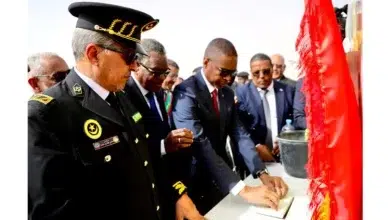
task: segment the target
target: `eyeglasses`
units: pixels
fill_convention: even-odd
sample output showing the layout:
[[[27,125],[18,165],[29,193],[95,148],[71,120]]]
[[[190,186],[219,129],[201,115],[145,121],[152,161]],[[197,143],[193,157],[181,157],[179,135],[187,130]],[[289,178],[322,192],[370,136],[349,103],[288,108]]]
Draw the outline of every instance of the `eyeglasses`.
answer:
[[[259,70],[254,72],[252,72],[253,77],[259,77],[260,73],[263,73],[263,75],[269,75],[273,72],[272,71],[269,67],[268,69]]]
[[[169,69],[168,69],[164,71],[160,71],[154,70],[140,62],[137,62],[149,72],[155,76],[157,75],[157,76],[161,78],[165,78],[169,75],[170,71]]]
[[[69,74],[70,70],[71,69],[64,71],[59,71],[51,73],[53,74],[45,75],[36,75],[36,77],[47,77],[51,80],[55,81],[57,83],[65,79],[68,74]]]
[[[237,70],[231,70],[219,67],[214,64],[218,70],[219,70],[220,74],[221,77],[232,76],[232,77],[236,76],[237,72]],[[212,61],[214,60],[210,59],[208,60]]]
[[[121,54],[122,57],[126,63],[128,65],[132,64],[137,58],[138,57],[136,53],[133,49],[119,49],[115,47],[110,46],[98,45],[99,47],[116,52]]]

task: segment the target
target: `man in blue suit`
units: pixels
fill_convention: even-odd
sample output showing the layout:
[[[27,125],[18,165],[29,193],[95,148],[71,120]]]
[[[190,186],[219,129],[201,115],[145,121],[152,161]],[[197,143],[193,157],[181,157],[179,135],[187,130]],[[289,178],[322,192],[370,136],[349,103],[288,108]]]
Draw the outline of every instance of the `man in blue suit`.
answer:
[[[189,147],[193,141],[193,136],[190,130],[184,128],[182,129],[171,130],[168,121],[168,116],[164,104],[162,85],[169,72],[166,54],[164,46],[159,42],[153,39],[142,39],[141,44],[149,56],[138,55],[138,68],[132,74],[125,87],[126,94],[133,104],[141,114],[145,126],[145,130],[148,134],[148,144],[151,161],[151,165],[154,169],[156,178],[156,182],[151,186],[154,190],[165,189],[170,189],[172,190],[159,192],[168,200],[161,206],[164,219],[174,219],[181,220],[185,218],[192,220],[203,219],[196,208],[194,204],[187,194],[186,186],[183,184],[186,174],[185,164],[188,164],[188,159],[182,151]]]
[[[279,149],[276,138],[281,131],[282,127],[286,124],[286,119],[293,119],[293,103],[294,89],[286,84],[277,81],[272,79],[273,64],[270,57],[265,54],[259,53],[253,56],[250,61],[250,69],[252,77],[252,82],[236,89],[236,94],[238,101],[238,115],[245,127],[250,133],[251,138],[255,144],[261,145],[257,149],[263,160],[268,161],[278,161]]]
[[[305,104],[306,103],[305,96],[302,91],[301,92],[304,77],[303,77],[299,79],[298,80],[296,86],[294,99],[293,108],[294,121],[294,125],[297,130],[305,130],[307,127],[306,123]]]
[[[218,38],[211,41],[207,47],[204,56],[202,69],[179,85],[174,91],[173,107],[172,111],[173,125],[177,128],[187,128],[193,131],[194,137],[194,142],[191,147],[194,158],[194,164],[195,170],[189,192],[201,214],[206,213],[230,192],[234,195],[239,195],[250,203],[261,204],[276,208],[279,199],[287,193],[287,186],[281,178],[269,176],[264,164],[256,153],[255,146],[248,133],[237,119],[234,101],[234,92],[226,86],[228,77],[236,72],[237,62],[237,53],[232,43],[224,38]],[[254,187],[247,186],[232,170],[230,160],[225,148],[228,134],[239,148],[234,150],[234,156],[242,156],[249,170],[254,178],[259,178],[265,185]]]

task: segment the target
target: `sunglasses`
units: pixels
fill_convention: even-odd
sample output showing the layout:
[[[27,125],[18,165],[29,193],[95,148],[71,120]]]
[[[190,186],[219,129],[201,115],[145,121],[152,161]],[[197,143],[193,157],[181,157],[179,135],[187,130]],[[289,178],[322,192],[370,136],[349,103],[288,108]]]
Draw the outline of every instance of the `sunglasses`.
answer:
[[[259,70],[252,73],[253,76],[255,77],[259,77],[260,73],[260,72],[264,74],[262,75],[270,75],[272,71],[269,67],[268,69]]]
[[[221,77],[231,76],[235,77],[233,76],[236,76],[237,72],[236,70],[230,70],[219,67],[217,67],[220,72]]]
[[[138,62],[140,66],[141,65],[143,67],[149,72],[155,76],[157,76],[161,78],[165,78],[169,75],[170,71],[169,69],[162,71],[160,71],[154,70],[149,67],[148,67],[140,62]]]
[[[60,82],[65,79],[68,74],[69,74],[70,70],[71,69],[64,71],[59,71],[51,73],[53,74],[47,75],[36,75],[36,77],[47,77],[51,80],[55,81],[56,83]]]
[[[110,46],[98,45],[99,47],[112,51],[116,52],[121,54],[121,56],[127,65],[129,65],[133,63],[137,58],[138,57],[134,49],[121,49],[114,47]]]

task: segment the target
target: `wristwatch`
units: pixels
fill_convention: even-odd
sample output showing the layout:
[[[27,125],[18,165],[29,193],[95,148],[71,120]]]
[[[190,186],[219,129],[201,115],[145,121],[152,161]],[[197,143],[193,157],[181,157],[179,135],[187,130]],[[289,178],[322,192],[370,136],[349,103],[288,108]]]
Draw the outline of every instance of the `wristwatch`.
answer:
[[[263,174],[268,174],[269,176],[269,173],[267,169],[265,167],[264,169],[257,172],[258,175],[257,176],[259,177]]]

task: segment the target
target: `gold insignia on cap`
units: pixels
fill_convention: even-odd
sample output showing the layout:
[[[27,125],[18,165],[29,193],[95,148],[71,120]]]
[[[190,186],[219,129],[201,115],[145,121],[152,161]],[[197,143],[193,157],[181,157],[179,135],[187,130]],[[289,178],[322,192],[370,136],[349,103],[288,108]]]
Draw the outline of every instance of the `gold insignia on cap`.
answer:
[[[53,97],[47,95],[41,94],[35,94],[29,99],[32,100],[37,101],[46,105],[46,104],[50,103],[53,99]]]
[[[177,190],[179,195],[180,195],[184,192],[187,187],[180,181],[177,181],[173,186],[175,190]]]
[[[75,96],[80,95],[82,95],[83,94],[82,87],[78,84],[77,83],[73,85],[73,93]]]
[[[157,19],[155,20],[154,20],[144,25],[141,29],[142,32],[148,31],[149,30],[156,26],[159,22],[159,20]]]
[[[135,122],[139,121],[142,117],[142,115],[138,112],[136,113],[132,116],[132,117]]]
[[[119,37],[133,41],[139,43],[140,41],[141,40],[133,37],[133,35],[137,27],[138,29],[138,25],[134,25],[130,22],[124,22],[120,19],[114,19],[108,29],[102,27],[98,25],[95,25],[94,28],[95,30],[107,32],[112,35],[115,35]],[[121,25],[119,32],[117,32],[113,29],[120,25]],[[128,34],[126,35],[122,32],[126,32],[124,31],[128,30]],[[130,27],[130,31],[129,29]]]
[[[101,136],[102,132],[102,130],[101,126],[96,120],[90,119],[84,123],[84,131],[87,136],[92,139],[97,139]]]

